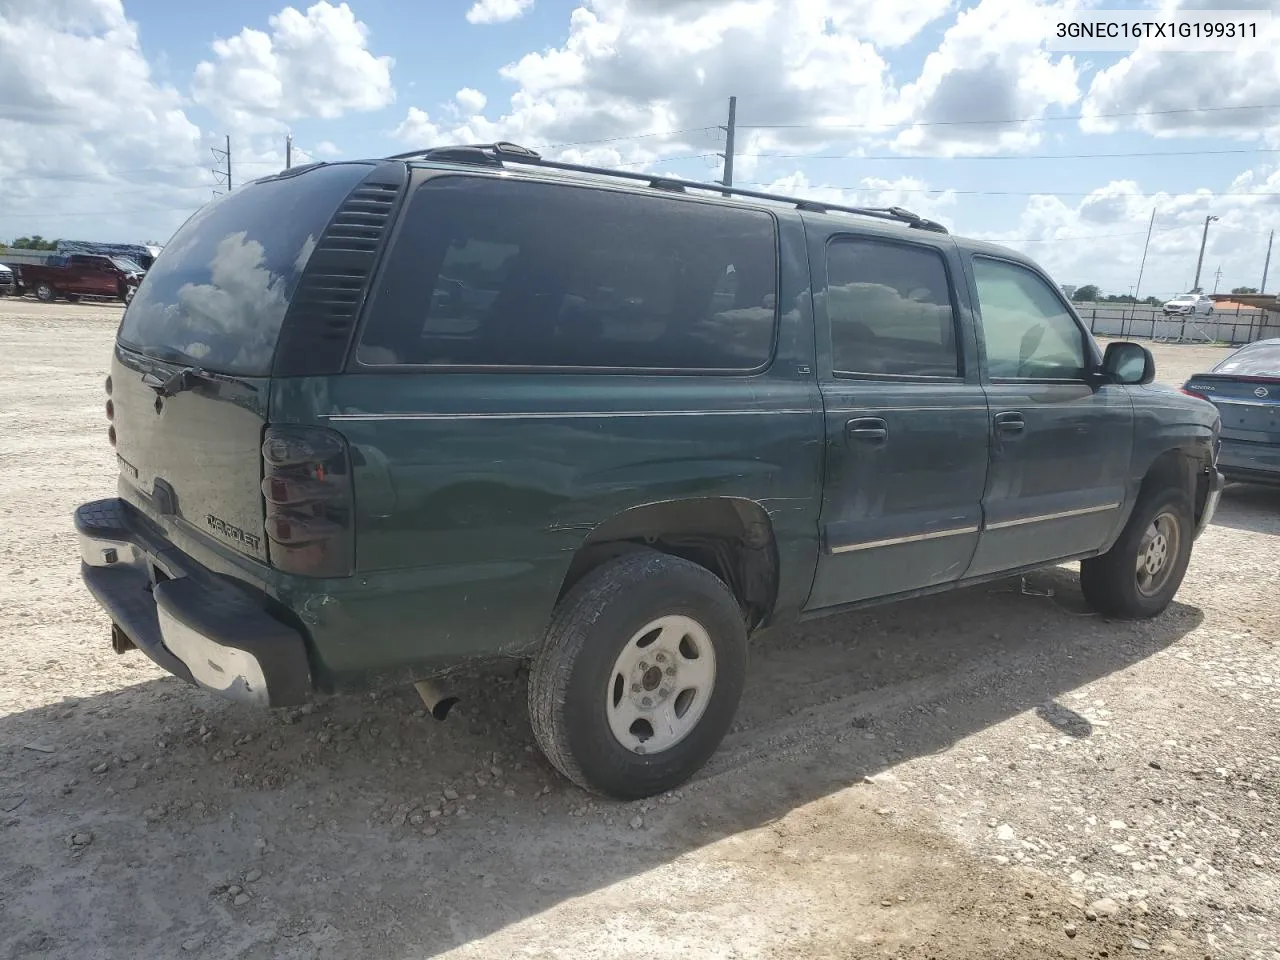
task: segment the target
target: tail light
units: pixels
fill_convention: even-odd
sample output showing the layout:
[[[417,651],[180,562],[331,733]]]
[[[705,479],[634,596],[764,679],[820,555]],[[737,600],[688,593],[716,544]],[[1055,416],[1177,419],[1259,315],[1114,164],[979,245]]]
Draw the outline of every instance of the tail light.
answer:
[[[1209,398],[1202,393],[1197,392],[1189,387],[1185,386],[1179,391],[1186,395],[1194,397],[1199,399],[1206,400]]]
[[[350,576],[354,563],[353,508],[354,495],[348,449],[343,436],[323,428],[279,425],[267,427],[262,448],[263,466],[262,492],[266,506],[266,525],[271,563],[281,571],[317,577]]]

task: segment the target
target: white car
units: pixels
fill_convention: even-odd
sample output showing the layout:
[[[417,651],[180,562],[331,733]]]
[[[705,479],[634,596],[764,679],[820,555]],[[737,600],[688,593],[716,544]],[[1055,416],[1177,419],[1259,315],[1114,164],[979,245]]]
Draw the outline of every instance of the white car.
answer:
[[[16,282],[16,275],[9,267],[0,262],[0,296],[11,295],[16,295],[17,291]]]
[[[1163,305],[1163,312],[1167,315],[1198,315],[1211,316],[1214,311],[1213,301],[1209,296],[1202,294],[1189,293],[1172,298]]]

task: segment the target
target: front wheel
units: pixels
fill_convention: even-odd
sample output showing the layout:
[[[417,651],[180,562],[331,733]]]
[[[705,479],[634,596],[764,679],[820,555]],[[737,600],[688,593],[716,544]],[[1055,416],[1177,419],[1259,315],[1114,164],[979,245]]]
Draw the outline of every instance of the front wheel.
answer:
[[[679,558],[644,549],[618,558],[589,573],[556,608],[548,634],[531,672],[529,699],[534,734],[547,758],[561,773],[587,790],[624,800],[648,797],[681,785],[706,763],[728,731],[741,697],[745,674],[747,633],[741,609],[726,585],[707,569]]]
[[[1114,546],[1104,555],[1081,562],[1081,588],[1088,603],[1101,614],[1121,619],[1144,619],[1157,616],[1169,606],[1182,583],[1190,558],[1194,526],[1189,498],[1184,490],[1176,487],[1165,487],[1139,499],[1127,524]]]
[[[48,303],[54,301],[56,297],[56,292],[47,282],[40,282],[35,289],[35,294],[37,299],[42,302]]]

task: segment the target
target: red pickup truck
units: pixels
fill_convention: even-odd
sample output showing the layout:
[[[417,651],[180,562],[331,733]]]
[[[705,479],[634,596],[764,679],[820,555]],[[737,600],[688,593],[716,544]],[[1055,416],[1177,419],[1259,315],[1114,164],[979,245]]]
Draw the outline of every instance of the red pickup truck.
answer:
[[[141,267],[132,261],[121,257],[100,255],[74,254],[52,256],[43,265],[23,264],[18,266],[21,286],[42,301],[50,302],[61,296],[73,302],[83,297],[98,297],[130,301],[145,272]]]

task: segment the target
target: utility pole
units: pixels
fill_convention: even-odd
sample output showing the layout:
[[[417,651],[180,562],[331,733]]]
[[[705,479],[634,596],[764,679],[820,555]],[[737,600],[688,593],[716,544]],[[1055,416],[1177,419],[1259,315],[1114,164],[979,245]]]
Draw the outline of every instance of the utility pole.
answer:
[[[291,169],[292,165],[293,141],[292,135],[288,134],[286,138],[286,169]]]
[[[1261,284],[1259,290],[1260,295],[1265,294],[1265,290],[1269,268],[1270,258],[1271,260],[1272,245],[1274,238],[1274,229],[1269,236],[1268,247],[1263,271]]]
[[[1207,232],[1210,223],[1219,219],[1217,216],[1208,215],[1205,219],[1202,235],[1202,240],[1196,270],[1192,291],[1200,291],[1200,279],[1207,238]]]
[[[1133,291],[1134,302],[1130,305],[1130,320],[1136,316],[1136,308],[1140,291],[1141,280],[1145,269],[1145,262],[1147,258],[1150,240],[1152,233],[1157,208],[1153,207],[1141,261],[1139,273]],[[1128,336],[1122,329],[1122,337]]]
[[[225,183],[228,194],[232,189],[232,159],[230,138],[228,133],[225,142],[225,150],[211,149],[214,159],[221,164],[225,162],[225,167],[215,167],[212,172],[219,184]]]
[[[736,96],[731,96],[729,100],[729,110],[727,126],[719,127],[726,133],[725,152],[719,155],[724,159],[722,185],[730,188],[733,184],[733,172],[735,145],[736,119],[736,110],[737,100]]]

